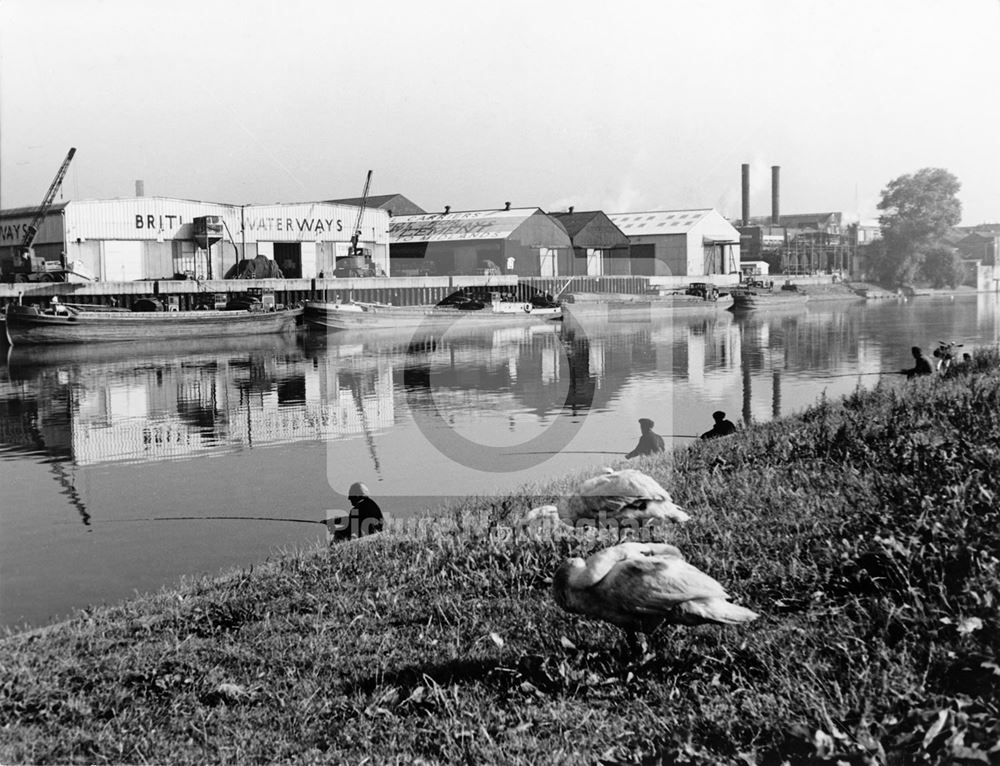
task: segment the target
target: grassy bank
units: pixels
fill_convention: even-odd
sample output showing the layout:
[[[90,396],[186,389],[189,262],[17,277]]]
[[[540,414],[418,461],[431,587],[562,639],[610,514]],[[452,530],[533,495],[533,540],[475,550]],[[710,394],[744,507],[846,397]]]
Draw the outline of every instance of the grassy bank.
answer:
[[[668,629],[654,636],[649,656],[626,662],[618,629],[562,613],[551,602],[548,578],[563,557],[600,547],[593,539],[509,539],[495,525],[525,505],[518,497],[470,499],[442,521],[318,551],[295,553],[262,567],[113,608],[99,609],[52,629],[8,638],[0,644],[0,763],[140,763],[409,762],[736,763],[986,763],[1000,756],[1000,357],[982,351],[971,374],[890,384],[835,402],[821,402],[804,414],[637,465],[663,481],[694,519],[670,535],[691,561],[723,582],[738,601],[764,615],[744,628]]]

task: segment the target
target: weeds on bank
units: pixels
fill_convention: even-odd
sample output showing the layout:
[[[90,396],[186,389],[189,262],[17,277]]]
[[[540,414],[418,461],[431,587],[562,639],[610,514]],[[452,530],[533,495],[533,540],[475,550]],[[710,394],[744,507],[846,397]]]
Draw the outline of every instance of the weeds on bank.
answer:
[[[550,573],[568,555],[585,555],[606,543],[599,535],[578,532],[546,538],[496,533],[532,504],[558,499],[573,477],[518,495],[465,500],[440,519],[324,550],[294,552],[269,564],[113,608],[95,609],[60,627],[5,639],[0,661],[0,762],[325,762],[345,760],[464,762],[743,763],[986,763],[1000,759],[1000,570],[1000,357],[981,351],[971,371],[857,392],[840,402],[823,401],[802,415],[642,463],[694,517],[669,535],[692,562],[726,584],[735,598],[765,615],[749,627],[664,630],[653,637],[652,652],[637,661],[623,656],[619,630],[559,612],[549,597]]]

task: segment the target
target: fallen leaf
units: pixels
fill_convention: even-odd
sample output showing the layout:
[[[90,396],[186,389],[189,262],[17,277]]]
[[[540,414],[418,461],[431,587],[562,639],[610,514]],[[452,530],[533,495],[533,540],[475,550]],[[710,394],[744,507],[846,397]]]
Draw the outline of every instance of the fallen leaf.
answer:
[[[944,727],[948,717],[949,711],[945,709],[938,712],[937,719],[928,729],[923,739],[922,746],[926,750],[934,739],[938,736]]]
[[[963,635],[971,633],[983,627],[983,623],[981,619],[977,617],[969,617],[960,621],[957,627],[958,633]]]

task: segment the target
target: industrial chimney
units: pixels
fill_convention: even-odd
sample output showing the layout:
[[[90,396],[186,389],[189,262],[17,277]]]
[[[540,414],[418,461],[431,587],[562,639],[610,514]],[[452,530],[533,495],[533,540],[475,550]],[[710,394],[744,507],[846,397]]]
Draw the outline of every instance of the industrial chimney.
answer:
[[[779,186],[780,180],[780,166],[775,165],[771,167],[772,175],[772,201],[771,224],[775,226],[780,225],[780,190]]]
[[[143,180],[135,180],[135,196],[138,198],[144,196],[144,184]]]
[[[742,226],[749,226],[749,218],[750,168],[750,164],[742,164]]]

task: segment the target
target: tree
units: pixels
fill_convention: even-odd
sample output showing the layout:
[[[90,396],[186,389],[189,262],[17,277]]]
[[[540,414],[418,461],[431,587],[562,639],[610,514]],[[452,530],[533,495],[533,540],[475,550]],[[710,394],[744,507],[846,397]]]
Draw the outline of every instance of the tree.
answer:
[[[923,260],[920,271],[923,277],[930,282],[933,288],[942,288],[946,286],[954,287],[963,282],[964,272],[964,267],[961,259],[954,248],[941,245],[929,247],[923,254]]]
[[[901,176],[891,181],[883,191],[878,207],[883,213],[879,218],[885,248],[874,269],[883,283],[895,285],[911,280],[923,261],[924,254],[937,245],[950,228],[961,221],[961,203],[956,196],[962,185],[950,171],[939,168],[924,168],[915,173]]]

